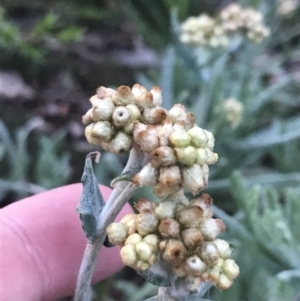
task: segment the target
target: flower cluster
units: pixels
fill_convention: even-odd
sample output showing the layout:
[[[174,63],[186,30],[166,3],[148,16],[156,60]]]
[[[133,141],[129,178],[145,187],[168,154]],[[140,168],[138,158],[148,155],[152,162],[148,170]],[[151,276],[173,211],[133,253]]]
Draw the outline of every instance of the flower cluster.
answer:
[[[108,237],[111,243],[121,246],[120,254],[124,264],[132,267],[137,270],[147,270],[158,260],[166,263],[177,277],[184,277],[189,284],[191,290],[197,290],[202,282],[209,280],[221,289],[228,289],[239,274],[239,268],[233,259],[230,259],[231,251],[230,245],[225,240],[217,239],[218,234],[226,229],[222,220],[213,218],[212,201],[211,197],[205,194],[189,203],[182,190],[167,198],[161,203],[152,203],[144,199],[140,200],[135,206],[139,213],[126,215],[119,223],[112,223],[107,229]]]
[[[298,9],[300,5],[300,1],[298,0],[281,0],[277,9],[277,12],[280,16],[289,17]]]
[[[121,86],[116,90],[104,87],[98,88],[97,93],[90,100],[92,107],[82,118],[84,125],[86,125],[85,132],[86,137],[89,143],[102,146],[104,149],[117,154],[127,152],[133,147],[133,136],[132,138],[134,123],[140,119],[145,124],[160,124],[167,116],[166,110],[160,107],[162,101],[161,88],[156,86],[152,87],[151,91],[148,92],[145,87],[135,83],[131,90],[129,86]]]
[[[137,122],[134,127],[134,139],[144,152],[148,153],[150,157],[150,162],[131,180],[136,184],[140,186],[153,186],[155,194],[161,198],[169,194],[175,193],[183,187],[195,194],[196,194],[207,185],[208,181],[209,170],[208,165],[213,164],[217,161],[218,155],[213,152],[214,144],[214,137],[212,133],[197,126],[194,122],[194,117],[191,113],[187,113],[183,105],[177,104],[168,112],[168,117],[162,125],[154,127],[151,125],[145,125]]]
[[[263,17],[261,13],[251,8],[242,9],[238,4],[231,4],[221,11],[215,19],[203,14],[197,17],[190,17],[181,25],[181,34],[180,38],[183,43],[191,44],[197,46],[219,47],[228,45],[230,41],[230,36],[235,33],[243,34],[248,38],[256,43],[260,43],[265,38],[269,35],[269,30],[263,23]]]
[[[223,105],[222,112],[223,113],[225,113],[225,116],[227,120],[231,125],[233,127],[235,127],[240,123],[242,116],[244,108],[243,104],[234,98],[230,98],[226,100],[225,101]]]

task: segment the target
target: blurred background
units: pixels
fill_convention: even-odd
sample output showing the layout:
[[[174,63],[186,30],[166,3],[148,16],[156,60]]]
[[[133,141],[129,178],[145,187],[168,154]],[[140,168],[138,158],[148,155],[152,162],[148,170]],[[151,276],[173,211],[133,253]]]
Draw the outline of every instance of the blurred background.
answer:
[[[0,6],[0,208],[23,197],[66,184],[80,181],[86,154],[96,148],[86,142],[81,117],[90,107],[89,99],[100,85],[114,88],[120,85],[132,85],[137,82],[149,88],[153,85],[160,85],[163,90],[164,107],[168,109],[175,103],[181,103],[194,113],[198,124],[214,133],[219,161],[211,168],[209,185],[206,190],[214,199],[216,216],[223,219],[227,227],[226,237],[236,248],[234,258],[240,266],[241,274],[230,289],[224,293],[212,288],[206,298],[218,301],[300,301],[300,57],[300,0],[254,0],[234,1],[245,8],[251,7],[260,11],[264,17],[264,23],[270,30],[270,35],[259,44],[240,37],[233,38],[228,47],[191,46],[180,42],[180,24],[189,17],[205,13],[214,17],[232,1],[218,0],[123,0],[84,0],[38,1],[2,0]],[[156,287],[147,283],[132,269],[126,268],[117,275],[94,287],[94,300],[104,301],[123,300],[140,301],[156,294]],[[122,170],[128,157],[105,153],[96,171],[100,183],[108,185]],[[141,188],[132,202],[142,196],[154,199],[151,190]]]

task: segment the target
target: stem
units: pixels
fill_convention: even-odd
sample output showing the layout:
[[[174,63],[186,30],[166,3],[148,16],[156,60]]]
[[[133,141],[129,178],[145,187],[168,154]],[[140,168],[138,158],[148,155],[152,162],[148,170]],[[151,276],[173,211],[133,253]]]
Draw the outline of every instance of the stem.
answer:
[[[74,301],[90,301],[90,286],[98,255],[106,237],[106,229],[109,224],[114,221],[114,220],[123,207],[131,197],[138,187],[131,183],[128,184],[122,183],[121,189],[114,189],[111,195],[99,217],[98,234],[94,242],[88,241],[84,254],[80,269],[76,288]],[[146,157],[139,151],[133,148],[130,153],[130,157],[126,166],[124,172],[130,169],[133,165],[140,164],[145,165],[148,161],[148,157]]]

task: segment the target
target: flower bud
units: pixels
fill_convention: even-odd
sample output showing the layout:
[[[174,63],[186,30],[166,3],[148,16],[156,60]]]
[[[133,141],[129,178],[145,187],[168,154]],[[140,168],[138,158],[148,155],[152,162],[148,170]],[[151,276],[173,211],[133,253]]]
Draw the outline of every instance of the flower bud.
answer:
[[[135,122],[134,125],[134,130],[133,135],[134,141],[137,141],[138,137],[141,132],[146,131],[147,127],[148,126],[144,124],[139,122]]]
[[[141,118],[141,114],[140,110],[137,105],[133,104],[130,104],[125,107],[131,111],[131,122],[134,122],[140,119]]]
[[[168,117],[174,122],[178,121],[176,120],[180,120],[184,119],[184,118],[186,114],[186,109],[184,105],[180,104],[176,104],[169,110],[168,115]]]
[[[204,218],[206,219],[202,219],[201,224],[200,222],[199,229],[201,230],[203,237],[207,240],[215,240],[215,239],[220,233],[225,231],[226,228],[225,225],[221,219],[220,219]]]
[[[191,139],[187,132],[183,131],[176,131],[172,133],[169,138],[170,143],[176,147],[184,147],[189,146]]]
[[[99,101],[93,106],[92,111],[93,120],[96,121],[110,121],[112,117],[113,113],[115,109],[114,103],[109,99],[104,99]]]
[[[212,242],[203,242],[198,252],[200,256],[201,259],[209,266],[213,266],[217,264],[219,257],[218,249],[217,249],[216,245]]]
[[[133,142],[132,138],[128,135],[122,131],[119,131],[110,142],[110,150],[111,152],[119,154],[124,153],[128,151],[132,148]]]
[[[240,270],[239,267],[233,259],[226,259],[223,264],[223,271],[226,276],[230,279],[235,279],[240,274]]]
[[[147,89],[143,86],[139,84],[135,84],[132,88],[131,92],[133,93],[136,98],[140,97],[141,95],[146,93],[147,91]]]
[[[100,103],[101,99],[96,95],[95,95],[90,98],[90,102],[91,102],[93,108],[99,101]]]
[[[155,169],[151,163],[149,163],[143,167],[141,171],[132,178],[132,182],[136,185],[141,187],[142,186],[154,186],[158,181],[158,171],[156,168]]]
[[[209,165],[214,164],[217,162],[218,158],[218,154],[214,153],[208,148],[207,149],[207,153],[208,157],[206,163],[207,164]]]
[[[142,212],[146,210],[147,211],[152,211],[154,208],[154,204],[146,199],[144,198],[143,198],[139,200],[134,206],[137,211],[141,213]]]
[[[183,187],[187,189],[194,195],[196,194],[205,187],[205,184],[203,180],[203,172],[200,165],[196,164],[191,165],[193,166],[184,167],[182,170],[183,183]]]
[[[125,241],[127,236],[127,232],[125,227],[123,224],[119,223],[113,223],[109,225],[106,230],[108,235],[108,238],[111,243],[115,245],[122,245]]]
[[[129,235],[126,240],[125,243],[125,245],[131,244],[129,245],[135,245],[140,242],[142,241],[142,239],[141,235],[137,233],[132,233],[134,234]]]
[[[82,116],[82,122],[84,125],[88,125],[93,122],[92,109],[92,108],[88,110],[86,114]]]
[[[208,148],[200,148],[196,149],[196,159],[198,164],[202,166],[202,165],[206,164],[206,163],[208,160],[208,151],[207,153]]]
[[[174,206],[180,204],[182,204],[186,206],[189,204],[189,200],[188,199],[184,194],[183,190],[182,189],[177,192],[171,195],[167,196],[166,200],[165,198],[164,201],[165,202],[170,201],[174,203]]]
[[[142,109],[154,107],[153,99],[153,95],[149,92],[147,92],[139,96],[137,101],[136,104]]]
[[[158,126],[157,127],[157,132],[159,140],[159,145],[162,146],[168,146],[169,144],[169,137],[174,130],[173,127],[172,123],[170,119],[166,119],[163,124],[164,125]]]
[[[139,270],[146,270],[150,268],[150,266],[149,262],[140,260],[137,260],[137,261],[133,267],[134,269]]]
[[[103,99],[110,98],[117,92],[113,89],[109,88],[101,86],[101,87],[98,88],[97,91],[96,97],[99,99]],[[89,100],[92,102],[93,105],[92,99]]]
[[[131,135],[133,134],[134,126],[134,124],[133,123],[129,123],[123,127],[123,130],[126,134]]]
[[[124,264],[130,266],[134,266],[137,260],[137,256],[135,248],[135,246],[131,244],[128,244],[122,247],[120,252],[121,258]]]
[[[158,139],[156,131],[154,126],[152,125],[148,125],[146,130],[139,133],[136,138],[135,141],[138,145],[140,145],[142,151],[148,153],[152,152],[154,150],[158,147]]]
[[[214,266],[208,271],[209,276],[209,280],[214,283],[218,283],[220,277],[221,271],[222,270],[218,267]]]
[[[174,210],[176,203],[175,203],[171,201],[162,201],[164,202],[157,203],[155,208],[154,211],[156,215],[159,220],[163,220],[165,219],[174,217]]]
[[[229,243],[227,241],[220,239],[215,239],[214,242],[217,247],[219,254],[219,255],[222,259],[226,259],[230,257],[231,255],[231,249]]]
[[[146,236],[143,239],[143,241],[153,245],[156,251],[158,249],[159,241],[160,241],[158,236],[155,234],[150,234]]]
[[[112,139],[114,132],[114,130],[110,123],[107,121],[99,121],[95,123],[94,124],[91,134],[93,138],[96,138],[104,142],[108,142]]]
[[[175,165],[176,166],[165,167],[161,167],[160,170],[159,183],[165,186],[170,187],[176,186],[181,184],[181,176],[180,169],[179,167]]]
[[[185,248],[182,242],[176,239],[168,239],[165,244],[161,242],[159,246],[162,252],[163,252],[162,257],[163,259],[169,263],[174,266],[177,266],[181,264],[184,260],[186,252]]]
[[[159,231],[162,237],[165,238],[171,237],[175,238],[179,236],[180,230],[180,226],[178,222],[174,219],[172,218],[168,218],[166,219],[161,221],[161,222],[159,226]]]
[[[203,211],[201,208],[194,206],[190,208],[185,208],[179,211],[177,220],[181,223],[180,224],[186,228],[191,228],[196,227],[200,224],[199,223],[203,216]]]
[[[189,203],[189,207],[195,206],[199,207],[203,209],[203,217],[206,218],[210,218],[214,216],[213,210],[211,207],[211,206],[213,202],[212,198],[207,194],[200,195],[202,196],[198,198],[193,200]]]
[[[136,219],[135,224],[137,230],[140,235],[144,236],[151,233],[155,232],[158,227],[158,220],[156,216],[153,211],[149,210],[145,210],[139,214]]]
[[[213,150],[214,149],[215,139],[212,133],[206,130],[204,130],[208,138],[208,140],[206,146],[208,148],[211,150]]]
[[[153,104],[156,106],[160,106],[162,103],[162,89],[158,86],[153,86],[151,90],[150,91],[150,92],[153,96]]]
[[[122,223],[126,228],[128,235],[132,234],[136,232],[135,221],[137,214],[127,214],[126,216],[121,219],[120,223]]]
[[[118,106],[125,106],[129,104],[135,100],[135,96],[131,93],[131,91],[130,87],[122,85],[122,86],[119,87],[117,91],[112,97],[112,101]]]
[[[204,273],[206,269],[206,264],[197,256],[195,255],[188,258],[187,258],[186,262],[185,267],[189,275],[191,275],[195,277],[200,276]]]
[[[233,282],[233,280],[229,279],[225,274],[221,273],[219,277],[219,282],[218,280],[217,286],[218,288],[224,290],[228,289],[232,286]]]
[[[205,147],[208,141],[208,137],[206,131],[196,125],[194,127],[189,130],[187,132],[191,139],[191,143],[194,147],[198,148],[202,148]]]
[[[154,248],[155,247],[151,244],[146,243],[148,242],[141,241],[135,245],[137,254],[140,259],[144,261],[148,261],[153,255],[155,253]]]
[[[181,148],[175,147],[175,151],[177,159],[180,163],[185,164],[189,166],[195,163],[196,159],[196,149],[192,146],[188,146],[184,148]]]
[[[163,122],[167,117],[167,115],[166,110],[161,107],[155,106],[157,107],[149,108],[145,108],[142,115],[141,119],[143,123],[148,124],[159,124]]]
[[[163,198],[171,194],[173,194],[177,192],[181,189],[181,185],[171,186],[165,186],[160,183],[159,183],[154,186],[154,192],[158,198]]]
[[[87,141],[91,144],[96,145],[100,145],[102,141],[99,139],[92,136],[92,133],[95,123],[92,123],[90,124],[85,127],[85,134]]]
[[[159,147],[155,149],[150,153],[150,157],[152,165],[156,168],[161,167],[165,167],[170,166],[175,164],[176,160],[175,154],[173,149],[169,147],[165,146],[166,147]]]
[[[114,111],[112,116],[113,120],[115,126],[120,128],[130,123],[131,117],[131,110],[127,108],[124,106],[118,106]]]
[[[188,228],[190,229],[183,230],[181,233],[182,238],[184,243],[187,248],[191,250],[196,248],[200,246],[203,240],[203,238],[202,234],[200,230],[195,228]]]

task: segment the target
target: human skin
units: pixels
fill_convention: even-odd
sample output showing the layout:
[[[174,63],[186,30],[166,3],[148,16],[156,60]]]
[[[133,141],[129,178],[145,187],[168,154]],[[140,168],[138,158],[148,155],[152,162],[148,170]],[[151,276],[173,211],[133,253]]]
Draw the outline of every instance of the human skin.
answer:
[[[45,192],[14,203],[0,210],[0,291],[1,301],[42,301],[53,300],[70,295],[75,291],[77,277],[86,244],[86,239],[84,235],[76,209],[82,190],[82,184],[72,184]],[[113,274],[123,267],[119,254],[119,247],[109,248],[104,247],[101,251],[94,274],[93,283],[99,282]],[[126,214],[132,212],[130,206],[126,205],[115,220],[119,220]],[[112,191],[108,187],[99,186],[106,201]]]

